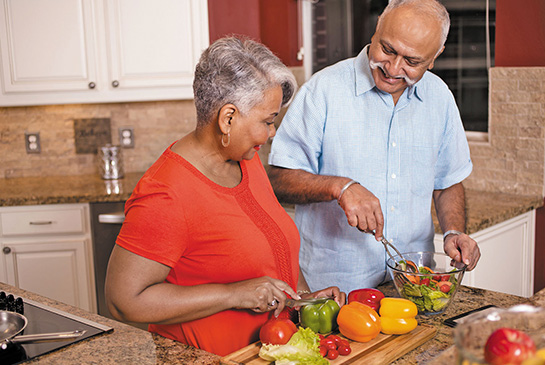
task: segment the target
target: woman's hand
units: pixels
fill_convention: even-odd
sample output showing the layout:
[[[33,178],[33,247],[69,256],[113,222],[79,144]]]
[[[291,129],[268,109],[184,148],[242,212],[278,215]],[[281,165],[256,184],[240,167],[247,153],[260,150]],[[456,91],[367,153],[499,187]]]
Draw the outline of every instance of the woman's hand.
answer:
[[[281,313],[285,306],[285,302],[287,298],[286,293],[291,297],[295,299],[300,299],[300,297],[288,284],[283,281],[266,276],[229,284],[233,291],[233,300],[232,304],[233,308],[242,309],[250,309],[256,312],[261,313],[268,312],[274,310],[275,318]]]
[[[321,298],[328,297],[334,299],[341,308],[346,302],[346,295],[343,291],[342,293],[339,288],[335,286],[332,286],[315,292],[303,295],[304,298]]]

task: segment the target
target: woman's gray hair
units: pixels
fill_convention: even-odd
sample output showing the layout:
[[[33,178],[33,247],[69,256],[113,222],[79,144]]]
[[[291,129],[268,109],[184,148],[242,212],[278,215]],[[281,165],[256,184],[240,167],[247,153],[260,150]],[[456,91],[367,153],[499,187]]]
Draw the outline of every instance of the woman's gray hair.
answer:
[[[421,0],[390,0],[389,3],[382,13],[378,21],[377,26],[378,27],[380,23],[380,19],[382,18],[394,9],[401,6],[408,5],[415,7],[418,12],[434,16],[441,24],[442,29],[440,46],[438,52],[442,49],[445,44],[449,32],[450,24],[450,19],[448,11],[443,4],[436,0],[429,0],[425,1]]]
[[[283,95],[282,100],[282,106],[289,104],[295,93],[297,85],[294,75],[265,45],[246,38],[236,37],[226,37],[216,41],[203,52],[196,67],[193,85],[194,95],[197,114],[197,127],[202,127],[214,118],[223,106],[230,103],[236,106],[243,115],[247,113],[263,99],[263,95],[266,90],[275,86],[281,86]]]

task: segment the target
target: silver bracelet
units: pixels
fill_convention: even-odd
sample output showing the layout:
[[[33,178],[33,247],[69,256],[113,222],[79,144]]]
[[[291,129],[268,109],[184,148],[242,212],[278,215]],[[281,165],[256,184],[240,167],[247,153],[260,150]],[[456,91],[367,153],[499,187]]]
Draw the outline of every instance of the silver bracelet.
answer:
[[[340,205],[340,202],[341,198],[344,193],[351,185],[355,184],[359,184],[360,183],[354,180],[352,180],[345,184],[341,190],[339,195],[337,199],[337,200]]]
[[[447,231],[443,234],[443,240],[445,240],[448,235],[453,234],[457,235],[461,235],[464,233],[456,230],[449,230]]]

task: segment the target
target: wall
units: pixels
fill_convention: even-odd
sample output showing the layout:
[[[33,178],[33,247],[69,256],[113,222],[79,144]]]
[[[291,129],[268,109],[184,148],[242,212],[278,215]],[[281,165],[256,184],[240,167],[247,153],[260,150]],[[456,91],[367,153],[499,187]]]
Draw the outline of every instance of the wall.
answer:
[[[208,0],[209,18],[209,33],[211,42],[226,35],[237,34],[242,34],[266,44],[287,66],[301,66],[302,62],[297,59],[297,52],[301,46],[299,40],[298,2],[294,0]]]
[[[490,118],[488,142],[470,142],[471,155],[474,165],[473,172],[464,184],[466,188],[528,195],[544,195],[545,119],[545,68],[523,68],[519,67],[507,68],[496,67],[490,70]]]
[[[134,126],[135,142],[135,149],[123,149],[126,172],[136,172],[145,171],[170,144],[195,128],[196,119],[193,101],[170,101],[166,102],[63,105],[0,108],[0,178],[58,175],[98,174],[95,154],[76,154],[74,136],[73,119],[94,118],[111,118],[112,142],[117,143],[118,126]],[[26,154],[24,136],[25,131],[40,132],[42,154]]]
[[[500,67],[515,66],[545,66],[545,1],[541,0],[526,0],[522,1],[504,0],[496,0],[496,35],[495,58],[495,65]]]

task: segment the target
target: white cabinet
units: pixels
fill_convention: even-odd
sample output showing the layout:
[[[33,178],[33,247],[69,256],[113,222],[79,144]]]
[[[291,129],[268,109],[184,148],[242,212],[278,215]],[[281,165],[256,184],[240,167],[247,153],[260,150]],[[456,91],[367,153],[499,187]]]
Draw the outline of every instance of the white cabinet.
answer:
[[[10,207],[0,207],[0,246],[2,250],[0,261],[0,281],[96,313],[96,301],[90,228],[89,209],[87,204],[54,205]]]
[[[462,283],[466,285],[530,298],[534,293],[534,284],[535,214],[534,210],[470,235],[478,244],[481,251],[481,259],[474,270],[466,273]],[[443,244],[442,235],[435,235],[435,250],[443,253]]]
[[[154,100],[191,99],[194,68],[202,51],[209,45],[207,1],[197,0],[0,0],[0,29],[1,81],[0,106],[137,101]]]

